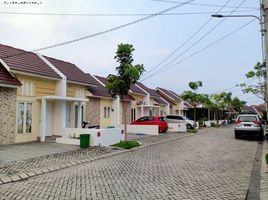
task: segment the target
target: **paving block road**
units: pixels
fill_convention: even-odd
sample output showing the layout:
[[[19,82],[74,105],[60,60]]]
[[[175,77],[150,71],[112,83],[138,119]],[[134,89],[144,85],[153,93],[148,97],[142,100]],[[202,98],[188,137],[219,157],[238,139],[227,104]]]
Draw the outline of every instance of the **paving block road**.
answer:
[[[0,185],[0,199],[24,199],[28,200],[47,199],[51,200],[62,199],[76,199],[85,200],[89,199],[112,200],[131,199],[135,200],[156,199],[198,199],[245,199],[249,185],[250,177],[256,152],[258,145],[257,141],[238,140],[234,139],[233,128],[221,128],[205,133],[176,139],[172,141],[143,148],[85,163],[53,172],[33,177],[17,182]]]

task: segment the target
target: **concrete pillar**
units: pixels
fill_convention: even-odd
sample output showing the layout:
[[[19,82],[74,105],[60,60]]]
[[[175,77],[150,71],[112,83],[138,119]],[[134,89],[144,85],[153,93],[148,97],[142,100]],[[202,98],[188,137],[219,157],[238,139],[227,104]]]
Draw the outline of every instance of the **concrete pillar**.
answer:
[[[41,142],[45,142],[46,128],[46,98],[45,100],[42,96],[41,103],[41,117],[40,132],[40,137]]]

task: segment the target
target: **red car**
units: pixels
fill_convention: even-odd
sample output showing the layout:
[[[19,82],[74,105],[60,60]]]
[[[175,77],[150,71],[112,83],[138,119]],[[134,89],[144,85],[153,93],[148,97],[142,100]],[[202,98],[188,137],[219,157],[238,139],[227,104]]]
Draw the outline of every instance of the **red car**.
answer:
[[[168,128],[168,124],[164,119],[164,117],[152,116],[144,116],[146,117],[142,117],[136,120],[131,123],[133,125],[158,125],[159,129],[160,134],[162,132],[166,132]]]

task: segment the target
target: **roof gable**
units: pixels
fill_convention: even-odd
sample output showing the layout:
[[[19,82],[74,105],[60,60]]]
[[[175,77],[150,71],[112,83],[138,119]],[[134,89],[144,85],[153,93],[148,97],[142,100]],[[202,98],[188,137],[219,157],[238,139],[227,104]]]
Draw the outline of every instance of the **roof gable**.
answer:
[[[80,69],[74,64],[72,63],[57,59],[45,56],[44,56],[51,64],[57,68],[60,72],[66,76],[68,82],[69,81],[75,82],[77,83],[89,85],[88,78],[88,76]]]
[[[95,87],[90,86],[88,90],[94,95],[92,96],[101,97],[112,98],[112,96],[107,90],[104,86],[104,85],[99,82],[100,80],[100,79],[104,78],[103,77],[95,76],[94,77],[89,74],[87,74],[88,79],[93,81],[92,82],[97,86]],[[99,81],[98,81],[95,79],[96,77]]]
[[[0,65],[0,84],[7,85],[16,86],[20,86],[21,84],[19,80],[11,75],[9,71],[1,64]]]
[[[19,71],[26,73],[30,73],[43,76],[55,78],[61,78],[58,74],[43,61],[39,56],[32,52],[26,51],[8,46],[0,44],[0,55],[1,59],[11,68],[9,69]]]

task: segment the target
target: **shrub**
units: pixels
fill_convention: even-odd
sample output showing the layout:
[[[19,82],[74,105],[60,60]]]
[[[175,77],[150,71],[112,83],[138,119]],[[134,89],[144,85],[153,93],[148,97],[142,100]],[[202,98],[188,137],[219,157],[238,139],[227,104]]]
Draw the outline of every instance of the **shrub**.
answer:
[[[119,141],[121,142],[111,145],[111,146],[123,148],[127,149],[131,149],[131,148],[140,146],[140,143],[136,141]]]
[[[266,160],[266,164],[268,164],[268,152],[265,157]]]

